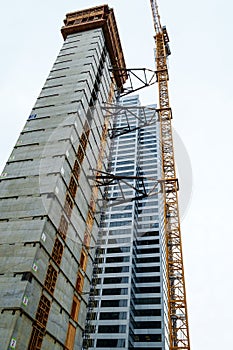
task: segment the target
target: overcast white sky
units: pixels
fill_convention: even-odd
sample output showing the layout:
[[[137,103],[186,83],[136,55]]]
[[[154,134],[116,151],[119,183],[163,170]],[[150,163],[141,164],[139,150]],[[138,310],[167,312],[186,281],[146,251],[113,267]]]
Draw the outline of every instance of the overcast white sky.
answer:
[[[193,173],[193,185],[188,176],[184,181],[192,187],[193,195],[189,210],[182,222],[183,245],[192,350],[207,350],[232,349],[233,310],[232,301],[233,290],[232,273],[233,254],[232,203],[233,188],[231,184],[233,147],[232,143],[233,111],[232,80],[233,76],[232,65],[233,50],[232,45],[232,20],[233,6],[230,0],[219,1],[215,0],[195,1],[175,0],[161,0],[159,4],[162,24],[167,26],[171,42],[172,54],[169,59],[170,85],[170,97],[174,118],[173,125],[186,147],[191,161]],[[41,89],[62,44],[60,29],[66,12],[102,4],[100,0],[62,0],[37,1],[26,0],[16,1],[1,1],[0,7],[1,19],[0,23],[1,41],[0,88],[1,118],[0,141],[0,171],[8,158],[22,128]],[[154,67],[152,19],[149,0],[113,0],[108,3],[114,7],[126,60],[127,67]],[[157,102],[157,87],[153,87],[143,93],[143,104]],[[185,160],[182,167],[186,168]]]

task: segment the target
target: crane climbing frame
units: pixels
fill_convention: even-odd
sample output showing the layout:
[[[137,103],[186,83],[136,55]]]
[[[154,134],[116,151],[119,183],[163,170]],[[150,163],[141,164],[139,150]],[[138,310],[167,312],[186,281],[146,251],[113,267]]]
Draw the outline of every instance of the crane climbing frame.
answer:
[[[159,99],[159,109],[160,129],[162,152],[162,168],[164,184],[164,212],[165,226],[166,248],[167,287],[168,301],[168,317],[170,350],[176,350],[181,349],[190,350],[190,345],[188,319],[185,284],[183,262],[182,247],[178,201],[178,181],[176,177],[173,142],[171,119],[172,115],[169,100],[167,57],[170,53],[168,44],[169,40],[166,28],[161,26],[157,0],[150,0],[153,16],[155,32],[156,58],[156,65]]]

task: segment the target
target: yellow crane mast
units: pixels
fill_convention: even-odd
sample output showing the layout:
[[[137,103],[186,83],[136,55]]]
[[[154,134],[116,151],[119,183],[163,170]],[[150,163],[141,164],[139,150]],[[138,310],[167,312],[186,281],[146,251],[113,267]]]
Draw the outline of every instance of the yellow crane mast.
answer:
[[[169,38],[165,27],[161,26],[157,0],[150,0],[153,16],[155,32],[156,58],[156,65],[159,99],[160,132],[161,136],[162,158],[164,205],[165,226],[166,248],[167,287],[168,303],[168,317],[170,344],[170,350],[183,349],[190,350],[190,346],[185,284],[182,251],[182,247],[178,201],[178,181],[176,177],[173,142],[171,119],[172,119],[172,113],[169,102],[168,79],[167,57],[170,53],[169,44]]]

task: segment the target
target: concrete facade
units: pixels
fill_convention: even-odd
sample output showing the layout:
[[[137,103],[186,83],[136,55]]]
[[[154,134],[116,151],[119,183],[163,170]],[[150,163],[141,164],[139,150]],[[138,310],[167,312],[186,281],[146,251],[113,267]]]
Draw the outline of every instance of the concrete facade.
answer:
[[[1,350],[15,349],[22,350],[38,350],[81,349],[94,254],[93,248],[96,242],[99,223],[99,216],[94,213],[99,210],[100,191],[90,183],[88,176],[93,174],[92,169],[106,169],[110,143],[107,139],[107,130],[106,119],[99,105],[108,101],[114,101],[115,86],[110,71],[112,64],[106,41],[106,35],[101,27],[68,34],[40,94],[22,131],[0,178],[0,310],[0,328]]]

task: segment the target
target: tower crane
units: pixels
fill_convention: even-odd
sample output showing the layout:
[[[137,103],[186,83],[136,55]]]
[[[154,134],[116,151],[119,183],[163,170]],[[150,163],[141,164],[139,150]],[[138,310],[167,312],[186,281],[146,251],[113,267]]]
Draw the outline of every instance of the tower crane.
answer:
[[[168,76],[167,57],[170,53],[169,44],[169,39],[166,28],[167,27],[161,26],[157,0],[150,0],[153,17],[155,33],[156,57],[156,67],[159,98],[159,110],[160,129],[162,153],[162,170],[163,178],[164,208],[165,230],[166,256],[167,284],[168,314],[169,338],[170,350],[174,350],[181,349],[190,350],[190,346],[185,284],[183,262],[179,212],[178,203],[178,181],[176,177],[173,142],[171,119],[172,119],[172,113],[169,101]]]

